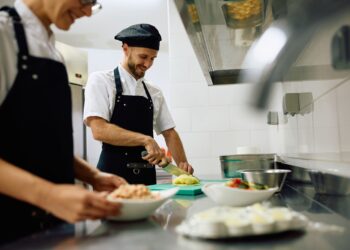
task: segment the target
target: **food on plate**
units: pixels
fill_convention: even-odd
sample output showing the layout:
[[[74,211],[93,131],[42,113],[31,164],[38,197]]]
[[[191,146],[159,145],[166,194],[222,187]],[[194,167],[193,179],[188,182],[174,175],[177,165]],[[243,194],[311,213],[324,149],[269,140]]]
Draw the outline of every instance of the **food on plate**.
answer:
[[[186,175],[184,174],[177,177],[178,178],[173,179],[172,184],[177,185],[193,185],[198,184],[200,183],[199,179],[191,175]]]
[[[275,221],[272,217],[265,213],[260,213],[252,212],[250,215],[250,219],[253,229],[254,232],[257,233],[267,233],[265,232],[273,231],[275,226]]]
[[[251,190],[264,190],[268,189],[268,186],[266,185],[250,182],[245,181],[239,178],[233,178],[224,184],[227,186],[233,188],[237,188]]]
[[[155,199],[159,198],[159,196],[155,194],[152,193],[145,185],[141,184],[124,184],[114,191],[109,195],[111,198],[130,199]]]
[[[293,215],[291,211],[289,209],[282,207],[274,207],[276,208],[272,208],[268,211],[270,215],[276,222],[276,228],[279,230],[283,230],[289,227],[292,222]]]
[[[258,203],[251,206],[236,208],[225,206],[216,206],[194,214],[183,221],[175,229],[177,233],[187,236],[211,239],[215,239],[231,237],[248,236],[282,232],[289,230],[301,230],[305,228],[308,221],[306,217],[285,207],[270,207],[265,204]],[[295,221],[298,223],[290,223]],[[213,229],[219,229],[216,231]]]

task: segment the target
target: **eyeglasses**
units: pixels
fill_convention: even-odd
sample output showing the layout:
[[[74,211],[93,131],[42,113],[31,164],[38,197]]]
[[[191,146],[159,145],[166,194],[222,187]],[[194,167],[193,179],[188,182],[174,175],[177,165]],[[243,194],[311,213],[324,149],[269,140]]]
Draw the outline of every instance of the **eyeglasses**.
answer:
[[[102,5],[101,4],[96,1],[98,0],[80,0],[83,5],[92,5],[92,15],[97,13],[98,12],[102,9]]]

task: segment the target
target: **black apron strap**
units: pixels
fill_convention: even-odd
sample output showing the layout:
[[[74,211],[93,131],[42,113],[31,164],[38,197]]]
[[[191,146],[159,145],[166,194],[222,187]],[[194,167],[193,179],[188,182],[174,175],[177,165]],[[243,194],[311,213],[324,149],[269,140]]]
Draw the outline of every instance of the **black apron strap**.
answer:
[[[8,12],[9,16],[13,19],[14,28],[15,30],[15,34],[19,50],[19,54],[21,59],[25,60],[28,58],[29,52],[26,41],[27,41],[25,33],[23,26],[21,22],[21,19],[17,12],[14,8],[11,8],[6,6],[2,8],[1,7],[0,11],[4,11]]]
[[[120,75],[119,72],[118,67],[114,69],[114,77],[117,93],[117,95],[122,95],[123,89],[121,83]],[[142,82],[143,86],[147,97],[151,104],[153,104],[151,96],[143,80]]]
[[[121,83],[120,75],[119,72],[118,67],[114,69],[114,77],[116,86],[117,94],[118,95],[122,95],[123,89]]]
[[[144,82],[143,80],[142,82],[143,86],[149,101],[151,101],[149,102],[153,105],[152,99],[150,94],[147,88],[145,83]]]

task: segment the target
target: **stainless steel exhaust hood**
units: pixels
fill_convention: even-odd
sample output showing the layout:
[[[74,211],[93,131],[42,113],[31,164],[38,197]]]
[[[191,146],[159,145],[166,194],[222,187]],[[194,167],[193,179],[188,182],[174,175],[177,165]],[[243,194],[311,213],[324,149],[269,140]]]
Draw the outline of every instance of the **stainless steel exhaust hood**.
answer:
[[[252,44],[272,21],[272,15],[269,1],[261,0],[241,0],[231,1],[209,0],[174,0],[176,6],[178,10],[197,57],[209,85],[237,83],[240,73],[245,70],[241,67],[246,54]]]
[[[264,81],[271,82],[286,80],[302,80],[313,79],[319,72],[323,72],[323,77],[339,77],[339,71],[335,72],[329,62],[314,62],[310,64],[298,65],[293,64],[320,27],[332,17],[336,16],[350,5],[350,0],[210,0],[173,0],[179,13],[204,74],[209,85],[241,83],[246,82],[260,82]],[[275,51],[280,50],[274,55],[269,52],[266,46],[266,41],[270,47],[276,46]],[[261,91],[259,105],[263,107],[266,100]],[[268,93],[269,84],[265,84],[263,92]],[[268,36],[272,40],[265,40]],[[256,56],[248,56],[252,53]],[[265,42],[265,46],[261,47]]]

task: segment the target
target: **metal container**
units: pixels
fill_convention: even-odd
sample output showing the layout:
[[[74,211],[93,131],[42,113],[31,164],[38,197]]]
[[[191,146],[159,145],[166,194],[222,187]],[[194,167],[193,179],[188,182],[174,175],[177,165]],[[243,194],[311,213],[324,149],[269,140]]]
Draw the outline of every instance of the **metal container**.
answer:
[[[240,171],[242,175],[242,179],[251,182],[266,185],[270,188],[274,187],[278,187],[279,192],[282,188],[284,184],[287,174],[291,172],[291,170],[283,169],[272,169],[262,170],[252,169],[250,170],[244,170]]]
[[[239,177],[242,175],[237,171],[241,170],[252,169],[271,169],[275,168],[275,162],[276,154],[240,154],[242,155],[236,154],[238,155],[232,155],[220,156],[221,170],[222,177],[227,178],[232,178]]]
[[[292,172],[287,176],[287,180],[299,182],[304,183],[311,183],[311,180],[309,174],[309,169],[308,169],[301,167],[284,164],[283,163],[283,168],[286,169],[290,169]]]
[[[322,194],[339,195],[349,195],[350,193],[350,178],[320,171],[316,170],[309,170],[308,174],[309,173],[311,181],[315,189],[316,193]]]

